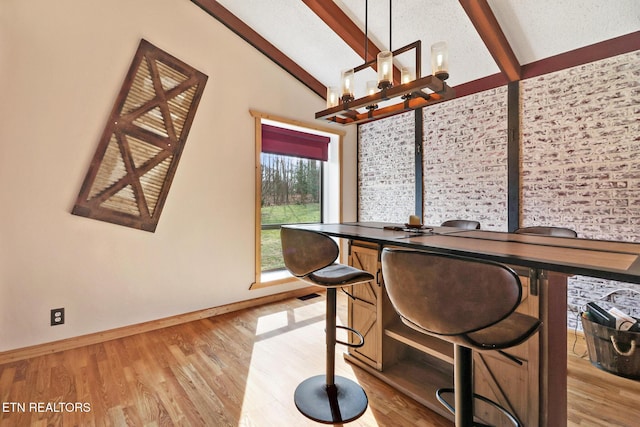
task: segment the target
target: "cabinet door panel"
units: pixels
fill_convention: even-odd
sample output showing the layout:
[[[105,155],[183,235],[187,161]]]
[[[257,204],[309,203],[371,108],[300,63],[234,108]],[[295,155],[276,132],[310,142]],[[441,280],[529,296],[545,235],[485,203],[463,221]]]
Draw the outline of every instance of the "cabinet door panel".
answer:
[[[349,326],[360,332],[364,338],[364,345],[359,348],[349,348],[349,354],[356,357],[363,362],[377,369],[381,369],[381,347],[382,331],[379,322],[379,298],[381,290],[377,280],[379,276],[378,250],[352,244],[349,259],[349,265],[367,271],[374,275],[376,279],[366,283],[353,286],[349,291],[353,298],[349,298],[348,302],[349,318]]]
[[[376,329],[377,318],[375,306],[358,300],[352,301],[352,315],[353,321],[351,327],[360,332],[364,338],[364,346],[357,348],[350,348],[350,353],[363,356],[365,359],[361,359],[376,367],[379,360],[380,334]]]
[[[522,423],[527,426],[534,426],[538,425],[539,406],[538,401],[537,377],[539,370],[539,332],[525,342],[517,346],[504,350],[504,352],[520,360],[521,365],[496,352],[474,353],[474,389],[476,393],[486,397],[498,403],[517,416]],[[519,273],[522,286],[522,300],[516,311],[539,318],[539,296],[530,294],[531,286],[530,277]],[[482,418],[487,424],[499,426],[508,426],[513,425],[494,408],[483,404],[478,404],[476,408],[476,415]]]
[[[526,425],[532,425],[530,420],[525,419],[533,408],[529,407],[529,387],[528,362],[523,361],[523,365],[519,365],[514,362],[503,360],[498,354],[486,353],[476,353],[474,356],[475,392],[496,402],[513,414]],[[479,403],[476,399],[475,412],[485,423],[496,426],[508,426],[512,425],[500,412],[491,406]]]
[[[352,266],[369,272],[375,275],[378,270],[378,251],[375,249],[351,245],[351,252],[349,256],[349,262]]]
[[[378,285],[373,281],[353,286],[349,292],[352,296],[358,300],[366,302],[373,305],[377,305],[377,291]]]

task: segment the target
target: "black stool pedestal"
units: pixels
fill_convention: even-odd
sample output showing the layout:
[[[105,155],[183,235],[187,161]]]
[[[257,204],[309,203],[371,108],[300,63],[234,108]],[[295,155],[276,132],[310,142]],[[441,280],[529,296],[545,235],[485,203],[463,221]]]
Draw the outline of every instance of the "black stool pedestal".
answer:
[[[355,420],[366,411],[368,404],[368,399],[365,392],[360,385],[349,379],[335,375],[336,320],[336,311],[337,297],[335,288],[328,288],[326,304],[327,309],[326,320],[326,374],[308,378],[298,385],[294,394],[294,401],[298,409],[302,414],[315,421],[328,424],[339,424]],[[363,345],[363,339],[360,335],[361,341],[359,346]]]
[[[349,379],[339,376],[335,376],[334,385],[327,385],[325,375],[319,375],[307,379],[298,385],[294,394],[294,399],[296,406],[300,412],[309,418],[320,423],[335,424],[350,422],[361,416],[367,410],[368,400],[361,386]]]

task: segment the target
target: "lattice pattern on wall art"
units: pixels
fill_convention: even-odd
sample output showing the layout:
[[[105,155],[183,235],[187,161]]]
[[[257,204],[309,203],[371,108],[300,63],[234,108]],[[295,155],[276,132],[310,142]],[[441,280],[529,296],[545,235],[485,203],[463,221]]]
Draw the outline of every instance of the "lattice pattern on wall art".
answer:
[[[153,232],[156,227],[182,152],[190,127],[207,80],[207,76],[157,48],[145,40],[141,40],[136,54],[119,94],[88,171],[72,212],[74,214]]]

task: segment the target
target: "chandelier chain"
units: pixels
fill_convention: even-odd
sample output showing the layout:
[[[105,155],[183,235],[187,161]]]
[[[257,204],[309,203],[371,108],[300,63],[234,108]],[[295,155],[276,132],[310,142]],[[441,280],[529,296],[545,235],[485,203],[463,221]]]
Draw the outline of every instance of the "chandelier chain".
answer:
[[[389,0],[389,51],[390,51],[394,50],[392,48],[392,0]]]
[[[369,59],[368,58],[368,0],[365,0],[365,37],[364,41],[365,53],[364,58],[366,63]]]

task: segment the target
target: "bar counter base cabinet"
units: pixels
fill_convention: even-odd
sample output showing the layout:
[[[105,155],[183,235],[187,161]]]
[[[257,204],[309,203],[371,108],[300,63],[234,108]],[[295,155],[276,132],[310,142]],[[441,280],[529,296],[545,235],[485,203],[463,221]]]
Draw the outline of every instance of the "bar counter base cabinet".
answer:
[[[497,402],[513,413],[527,426],[565,426],[566,420],[566,276],[549,272],[515,267],[523,285],[523,296],[518,311],[538,317],[544,322],[540,332],[526,342],[508,351],[508,357],[496,352],[474,352],[474,391]],[[380,256],[381,246],[367,242],[351,241],[349,247],[349,265],[371,272],[377,278],[365,286],[358,286],[348,304],[349,326],[363,332],[366,345],[358,349],[350,349],[344,356],[346,360],[372,374],[435,412],[453,421],[453,416],[436,400],[435,391],[443,387],[453,387],[453,345],[437,338],[418,333],[402,323],[389,301],[381,274]],[[476,416],[490,425],[507,426],[512,425],[492,408],[481,403],[476,403]]]

